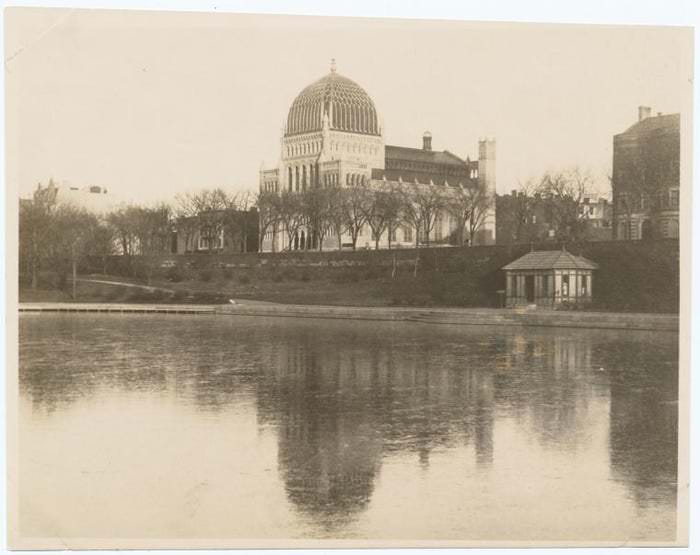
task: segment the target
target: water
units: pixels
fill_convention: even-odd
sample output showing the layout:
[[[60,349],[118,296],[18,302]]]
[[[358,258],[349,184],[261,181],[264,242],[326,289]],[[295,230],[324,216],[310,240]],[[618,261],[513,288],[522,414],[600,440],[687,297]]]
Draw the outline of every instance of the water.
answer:
[[[557,329],[473,327],[345,321],[173,315],[40,315],[20,316],[19,523],[22,537],[141,538],[332,538],[574,541],[673,541],[676,523],[678,355],[676,334]]]

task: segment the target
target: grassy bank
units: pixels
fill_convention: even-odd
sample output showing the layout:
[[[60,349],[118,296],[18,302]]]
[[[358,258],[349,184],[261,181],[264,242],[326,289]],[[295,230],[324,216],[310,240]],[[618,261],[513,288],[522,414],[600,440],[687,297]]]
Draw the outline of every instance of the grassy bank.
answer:
[[[195,272],[193,276],[179,278],[174,282],[164,277],[152,279],[150,285],[159,289],[153,291],[95,283],[78,282],[76,289],[78,302],[96,302],[143,303],[162,302],[212,304],[228,302],[228,299],[246,299],[291,304],[321,304],[343,306],[496,306],[488,298],[466,294],[463,276],[432,271],[420,273],[414,278],[412,271],[396,272],[392,280],[391,269],[353,268],[322,269],[286,267],[272,270],[257,268],[231,270],[218,269]],[[20,302],[72,302],[72,286],[63,288],[20,289]],[[145,281],[93,274],[80,278],[120,281],[145,285]]]
[[[226,255],[165,255],[149,259],[116,256],[106,260],[85,261],[80,276],[159,287],[168,291],[154,291],[116,286],[78,283],[78,301],[109,302],[164,302],[214,304],[234,299],[246,299],[295,304],[362,306],[455,307],[499,307],[499,291],[505,289],[505,277],[501,267],[531,250],[560,248],[554,244],[537,245],[506,245],[465,248],[404,249],[395,251],[307,252]],[[597,311],[650,313],[677,313],[679,297],[679,252],[677,240],[595,242],[565,245],[569,251],[586,257],[598,263],[593,286],[594,303],[588,308]],[[71,285],[48,274],[42,276],[40,292],[22,288],[20,295],[25,302],[70,300]],[[107,267],[108,276],[90,273],[100,271]]]

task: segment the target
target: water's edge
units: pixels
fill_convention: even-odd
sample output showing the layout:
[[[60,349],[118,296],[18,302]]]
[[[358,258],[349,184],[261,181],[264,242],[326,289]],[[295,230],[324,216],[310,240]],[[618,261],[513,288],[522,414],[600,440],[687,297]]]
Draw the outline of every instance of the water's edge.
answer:
[[[675,314],[577,312],[566,312],[543,310],[519,309],[417,308],[409,307],[364,307],[305,305],[291,305],[251,302],[226,305],[165,305],[90,303],[20,303],[18,312],[85,312],[211,314],[246,316],[268,316],[302,318],[318,318],[416,322],[439,324],[468,325],[524,326],[644,330],[678,332],[680,319]]]

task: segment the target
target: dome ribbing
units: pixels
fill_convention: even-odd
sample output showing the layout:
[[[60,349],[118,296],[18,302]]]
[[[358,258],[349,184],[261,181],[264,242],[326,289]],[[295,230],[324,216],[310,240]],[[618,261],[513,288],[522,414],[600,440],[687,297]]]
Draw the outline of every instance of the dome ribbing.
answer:
[[[362,87],[351,80],[338,74],[333,69],[329,74],[303,89],[293,102],[289,111],[285,132],[285,136],[295,135],[322,130],[324,116],[328,115],[330,129],[341,131],[378,136],[380,132],[377,113],[373,101]]]

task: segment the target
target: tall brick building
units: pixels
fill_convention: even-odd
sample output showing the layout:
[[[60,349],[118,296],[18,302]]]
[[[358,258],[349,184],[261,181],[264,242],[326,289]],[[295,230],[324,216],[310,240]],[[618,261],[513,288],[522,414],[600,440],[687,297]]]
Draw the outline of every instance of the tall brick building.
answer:
[[[613,239],[633,239],[679,237],[680,114],[673,114],[652,116],[650,107],[639,106],[638,121],[624,132],[614,136],[613,169],[612,189],[613,193]]]

